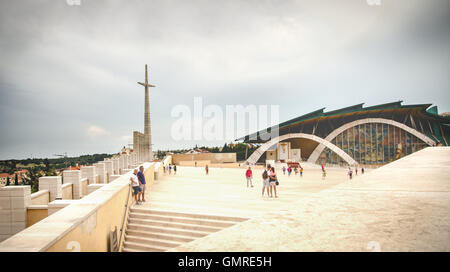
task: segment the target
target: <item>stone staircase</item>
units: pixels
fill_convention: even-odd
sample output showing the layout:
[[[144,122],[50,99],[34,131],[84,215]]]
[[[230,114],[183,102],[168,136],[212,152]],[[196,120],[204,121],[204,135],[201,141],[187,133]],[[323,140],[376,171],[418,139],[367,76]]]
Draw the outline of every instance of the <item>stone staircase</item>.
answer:
[[[137,252],[146,251],[157,252],[166,251],[170,249],[221,230],[247,220],[248,218],[200,214],[164,210],[143,208],[139,208],[135,206],[130,210],[123,249],[123,252]]]

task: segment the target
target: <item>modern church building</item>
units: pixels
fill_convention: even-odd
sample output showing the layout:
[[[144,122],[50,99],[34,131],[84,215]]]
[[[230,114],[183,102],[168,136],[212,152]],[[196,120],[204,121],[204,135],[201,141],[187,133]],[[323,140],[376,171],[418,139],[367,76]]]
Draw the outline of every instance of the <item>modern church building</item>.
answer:
[[[307,161],[313,163],[322,164],[354,165],[358,164],[367,165],[382,165],[422,149],[428,146],[442,145],[447,146],[450,142],[450,117],[446,114],[438,114],[437,106],[430,104],[402,105],[402,101],[367,107],[363,107],[364,103],[324,113],[324,108],[298,117],[279,124],[277,133],[276,126],[236,139],[245,143],[258,144],[259,148],[248,157],[247,162],[251,164],[271,160],[285,162],[294,161]]]

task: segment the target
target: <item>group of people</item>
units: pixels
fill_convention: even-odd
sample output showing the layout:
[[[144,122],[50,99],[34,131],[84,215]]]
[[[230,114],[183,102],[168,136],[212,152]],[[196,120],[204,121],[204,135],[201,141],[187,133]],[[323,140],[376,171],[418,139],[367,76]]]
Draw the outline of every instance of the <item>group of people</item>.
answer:
[[[146,182],[144,172],[144,167],[140,165],[139,170],[135,168],[133,174],[130,178],[131,184],[133,189],[133,193],[135,197],[135,200],[137,205],[141,205],[143,201],[144,203],[145,201],[145,196]]]
[[[264,197],[264,192],[267,191],[267,196],[272,198],[274,194],[276,199],[278,197],[276,188],[279,184],[275,171],[275,168],[273,167],[269,164],[266,169],[263,170],[262,177],[263,184],[262,191],[262,197]],[[252,183],[253,174],[251,168],[252,167],[248,167],[245,174],[247,182],[247,187],[254,187]]]
[[[173,169],[174,175],[176,175],[177,168],[176,165],[169,164],[168,168],[169,174],[169,176],[172,172]],[[165,172],[165,166],[163,168],[164,170],[164,174]]]
[[[284,165],[282,169],[284,175],[285,175],[287,170],[288,176],[292,175],[291,174],[293,170],[296,176],[299,172],[300,173],[300,177],[303,177],[303,169],[300,165],[299,168],[295,167],[293,168],[290,166],[289,165],[287,169]]]
[[[349,179],[352,179],[353,173],[352,169],[349,167],[348,170],[349,168],[348,173]],[[355,167],[355,176],[359,175],[358,174],[358,169],[359,168]],[[364,169],[362,166],[361,170],[361,174],[364,174]]]

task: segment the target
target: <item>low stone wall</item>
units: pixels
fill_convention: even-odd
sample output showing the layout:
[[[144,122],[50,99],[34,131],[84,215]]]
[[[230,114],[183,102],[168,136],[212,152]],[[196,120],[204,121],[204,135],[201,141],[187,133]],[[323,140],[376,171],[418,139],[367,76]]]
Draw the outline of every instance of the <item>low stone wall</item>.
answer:
[[[71,183],[67,183],[62,185],[62,199],[73,199],[73,187]]]
[[[236,157],[236,153],[201,153],[197,154],[173,154],[171,159],[173,164],[179,164],[180,161],[203,161],[208,160],[212,162],[210,163],[232,163],[237,162]]]
[[[154,179],[157,180],[163,176],[164,175],[163,162],[156,162],[154,168]]]
[[[23,252],[36,251],[87,251],[92,252],[96,251],[103,252],[109,251],[109,234],[116,226],[119,231],[127,215],[127,207],[132,203],[133,199],[131,193],[130,180],[131,172],[128,172],[110,183],[105,185],[88,195],[79,200],[74,200],[73,203],[36,223],[6,240],[0,243],[0,251],[19,251]],[[149,184],[153,183],[154,179],[154,163],[144,163],[144,173]],[[124,237],[124,230],[120,235]]]
[[[31,194],[31,204],[34,205],[47,205],[49,202],[50,195],[48,190],[42,190]]]
[[[183,166],[190,166],[205,167],[206,165],[211,166],[211,161],[209,160],[199,160],[197,161],[180,161],[179,160],[178,165]]]

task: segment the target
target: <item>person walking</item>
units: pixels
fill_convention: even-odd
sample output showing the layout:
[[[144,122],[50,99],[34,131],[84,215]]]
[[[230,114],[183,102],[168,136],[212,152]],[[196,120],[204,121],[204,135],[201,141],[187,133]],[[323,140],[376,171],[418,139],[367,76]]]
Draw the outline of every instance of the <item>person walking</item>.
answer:
[[[208,175],[209,171],[208,165],[205,166],[206,175]]]
[[[276,188],[278,180],[275,172],[275,168],[273,167],[271,167],[269,178],[270,192],[270,197],[273,197],[273,193],[272,193],[274,190],[275,198],[279,197],[277,195],[277,193]]]
[[[296,167],[295,166],[294,171],[295,175],[299,174],[298,173],[298,168]]]
[[[284,167],[283,165],[282,172],[283,170],[283,175],[285,175],[286,169],[285,165]]]
[[[248,167],[247,171],[246,171],[247,187],[247,188],[249,187],[249,183],[250,183],[251,187],[255,187],[252,184],[252,172],[251,167]]]
[[[321,165],[322,167],[322,179],[325,180],[326,175],[326,171],[323,164]]]
[[[177,168],[175,164],[173,167],[174,173],[175,176],[176,174]]]
[[[136,169],[134,169],[134,171],[130,178],[131,184],[133,189],[133,193],[135,197],[136,206],[137,205],[141,205],[140,200],[139,202],[139,197],[141,192],[140,183],[137,176],[138,170]]]
[[[289,178],[290,177],[292,170],[293,169],[289,166],[287,170],[288,174]]]
[[[268,198],[270,196],[269,193],[270,181],[269,177],[270,171],[270,163],[265,170],[264,168],[264,170],[262,174],[263,183],[262,192],[262,197],[264,197],[264,191],[267,190],[267,194]]]
[[[361,173],[364,174],[364,168],[362,166],[361,171]]]
[[[172,166],[173,165],[169,164],[169,169],[168,167],[169,171],[169,176],[171,174]]]
[[[358,168],[356,166],[355,168],[355,176],[357,176],[358,172]]]
[[[303,177],[303,169],[301,166],[299,171],[300,173],[300,177]]]
[[[351,180],[352,178],[352,171],[350,167],[349,168],[348,175]]]
[[[138,179],[140,183],[140,187],[141,191],[140,195],[141,197],[140,201],[143,202],[145,202],[145,196],[146,182],[144,172],[144,167],[142,166],[139,167],[139,172],[137,174]]]

